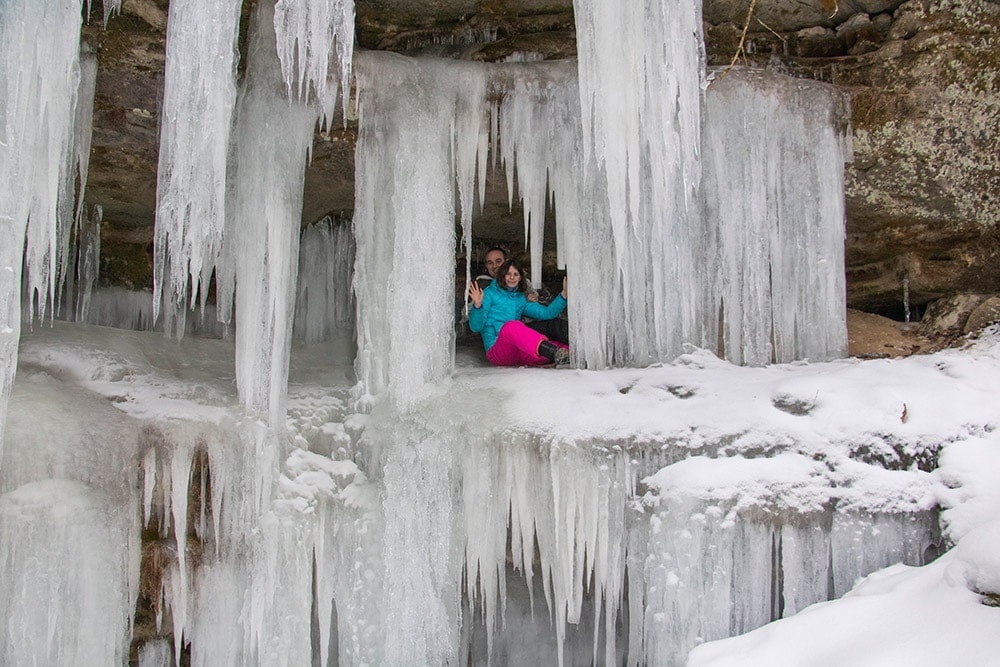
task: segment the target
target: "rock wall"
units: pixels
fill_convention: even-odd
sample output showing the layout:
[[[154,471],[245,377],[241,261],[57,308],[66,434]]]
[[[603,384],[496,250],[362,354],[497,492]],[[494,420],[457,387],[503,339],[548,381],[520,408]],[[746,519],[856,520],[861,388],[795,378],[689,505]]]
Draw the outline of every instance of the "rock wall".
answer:
[[[947,294],[1000,292],[1000,136],[1000,4],[979,0],[899,1],[893,0],[707,0],[704,8],[706,48],[711,65],[742,64],[761,66],[842,86],[851,92],[855,161],[846,169],[848,305],[902,319],[904,278],[913,317],[928,303]],[[104,206],[102,282],[134,287],[148,286],[151,279],[149,251],[155,205],[155,174],[167,4],[166,0],[124,0],[121,13],[104,30],[96,7],[84,34],[100,60],[88,202]],[[496,61],[516,54],[533,53],[549,59],[576,55],[571,0],[435,0],[356,0],[358,48]],[[307,175],[303,222],[312,222],[326,214],[349,215],[353,207],[354,129],[350,123],[317,136],[314,158]],[[520,213],[506,211],[506,193],[488,205],[482,226],[518,237]]]

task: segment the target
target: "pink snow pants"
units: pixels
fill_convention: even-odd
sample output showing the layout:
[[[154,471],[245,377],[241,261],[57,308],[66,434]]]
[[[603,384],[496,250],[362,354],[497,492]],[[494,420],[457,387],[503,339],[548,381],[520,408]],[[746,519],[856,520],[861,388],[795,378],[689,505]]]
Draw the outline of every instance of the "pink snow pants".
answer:
[[[491,364],[499,366],[537,366],[552,363],[549,359],[537,354],[538,345],[543,340],[547,340],[544,335],[528,327],[521,320],[510,320],[503,325],[494,344],[487,352],[487,358]],[[556,346],[565,347],[560,343],[553,341]]]

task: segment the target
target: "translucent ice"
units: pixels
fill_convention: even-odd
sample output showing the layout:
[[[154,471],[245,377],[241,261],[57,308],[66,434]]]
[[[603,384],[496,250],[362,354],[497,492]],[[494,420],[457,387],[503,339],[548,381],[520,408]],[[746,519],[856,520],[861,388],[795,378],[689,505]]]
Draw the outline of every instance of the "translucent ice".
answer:
[[[799,359],[826,360],[846,354],[843,163],[851,156],[845,138],[847,112],[846,99],[831,87],[759,71],[734,69],[715,78],[707,90],[705,132],[705,188],[708,219],[717,242],[717,276],[711,312],[721,313],[724,356],[736,363],[761,364]]]
[[[170,4],[167,26],[166,55],[157,180],[157,203],[154,242],[154,320],[162,307],[183,313],[191,301],[205,303],[210,280],[222,240],[226,211],[227,160],[236,94],[236,44],[241,3],[237,0],[177,0]]]
[[[22,261],[26,271],[27,291],[32,308],[43,314],[55,295],[59,268],[59,232],[67,233],[72,224],[76,178],[74,131],[80,83],[80,30],[82,16],[80,0],[57,0],[41,3],[22,0],[13,0],[0,4],[0,431],[5,420],[6,406],[14,376],[20,325],[20,305]]]
[[[299,252],[299,265],[294,327],[295,337],[310,342],[326,340],[334,331],[342,331],[352,326],[354,309],[352,290],[352,281],[355,250],[352,229],[350,223],[335,223],[331,218],[327,217],[303,230]]]
[[[322,110],[321,117],[326,124],[332,119],[339,89],[345,90],[345,98],[350,88],[354,39],[354,0],[277,0],[273,20],[282,75],[291,96],[301,101],[313,100]]]
[[[288,362],[293,320],[305,164],[310,150],[317,116],[316,109],[285,97],[274,43],[272,7],[265,1],[259,5],[251,32],[246,80],[240,94],[235,131],[235,151],[224,251],[217,275],[219,319],[227,320],[235,314],[237,383],[243,403],[251,414],[264,418],[274,425],[283,424]]]

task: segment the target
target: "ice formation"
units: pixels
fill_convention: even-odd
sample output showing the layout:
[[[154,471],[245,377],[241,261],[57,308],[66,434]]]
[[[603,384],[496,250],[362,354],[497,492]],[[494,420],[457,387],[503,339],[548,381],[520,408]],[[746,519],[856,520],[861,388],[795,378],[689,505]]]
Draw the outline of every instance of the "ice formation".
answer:
[[[486,70],[482,64],[445,61],[416,61],[391,54],[365,53],[357,58],[359,131],[357,141],[355,232],[357,246],[354,285],[358,306],[358,372],[362,402],[386,394],[403,409],[436,387],[452,369],[454,329],[453,322],[456,179],[466,228],[471,226],[472,184],[478,148],[489,130],[483,104],[487,88]]]
[[[278,55],[281,62],[282,75],[290,96],[303,101],[313,100],[322,110],[323,124],[328,124],[333,118],[339,90],[343,90],[346,98],[351,79],[354,36],[354,0],[278,0],[275,5],[274,22]],[[331,71],[332,63],[337,66]]]
[[[4,421],[20,330],[20,242],[28,234],[28,282],[43,308],[54,292],[60,224],[81,217],[87,111],[67,102],[93,94],[88,65],[77,65],[80,4],[0,6],[3,400],[0,421],[12,445],[0,451],[0,661],[114,664],[125,660],[137,607],[152,615],[155,638],[137,651],[139,664],[679,664],[697,643],[743,632],[845,593],[860,576],[899,561],[918,565],[934,554],[938,489],[931,473],[905,461],[933,455],[942,442],[982,439],[995,430],[982,408],[997,392],[997,352],[910,362],[894,375],[875,362],[740,368],[701,350],[678,357],[687,343],[754,365],[801,358],[828,359],[844,352],[841,102],[824,87],[735,69],[707,85],[696,5],[577,2],[580,62],[471,63],[352,52],[353,8],[347,1],[257,3],[245,79],[238,92],[233,79],[234,4],[171,4],[158,239],[159,288],[181,303],[167,329],[188,331],[187,305],[216,271],[218,318],[235,325],[235,339],[190,338],[181,346],[150,334],[56,325],[27,332],[10,420]],[[574,354],[578,367],[641,366],[678,358],[641,370],[507,372],[456,366],[453,315],[458,221],[469,273],[472,217],[483,203],[486,169],[501,165],[522,204],[534,280],[541,281],[541,243],[547,215],[553,211],[560,262],[568,266]],[[317,122],[329,122],[355,64],[359,123],[353,240],[346,225],[316,224],[301,234],[302,177]],[[161,298],[89,290],[98,249],[93,225],[79,228],[77,319],[149,328]],[[39,116],[49,124],[47,151],[23,151],[20,132]],[[969,548],[969,577],[992,586],[987,541]],[[44,66],[22,43],[36,34],[63,35]],[[926,383],[934,392],[905,398],[914,418],[900,423],[898,393]],[[355,291],[357,355],[353,348],[348,281]],[[50,609],[46,586],[60,587],[66,605]],[[198,140],[207,120],[213,141]]]
[[[287,367],[293,316],[305,164],[309,153],[317,117],[316,108],[284,96],[281,73],[275,49],[272,8],[266,1],[259,6],[251,32],[246,79],[241,90],[234,131],[235,139],[231,201],[227,211],[225,245],[217,272],[218,316],[226,320],[232,312],[238,325],[236,332],[237,386],[249,413],[267,419],[269,423],[278,427],[284,420],[284,396],[287,385]]]
[[[6,406],[14,375],[21,318],[22,260],[30,309],[44,315],[55,296],[65,254],[59,245],[67,243],[74,217],[77,179],[85,179],[88,139],[76,138],[77,121],[86,122],[90,115],[77,107],[80,97],[92,99],[92,56],[84,56],[83,89],[81,93],[81,41],[82,6],[80,0],[59,0],[41,3],[13,0],[0,6],[0,242],[0,424],[4,423]]]
[[[721,313],[723,356],[737,363],[760,364],[798,359],[825,360],[846,354],[843,170],[838,166],[850,159],[850,142],[842,126],[850,116],[846,98],[829,88],[763,71],[733,70],[717,74],[708,89],[704,137],[704,173],[706,212],[718,244],[711,265],[719,268],[711,274],[716,281],[710,313]]]
[[[589,0],[574,2],[578,41],[581,121],[584,154],[595,161],[584,167],[601,170],[606,186],[612,261],[597,266],[612,282],[608,318],[622,314],[626,333],[616,332],[614,362],[638,366],[675,357],[687,342],[705,346],[713,340],[709,328],[716,315],[708,310],[705,291],[713,272],[700,213],[702,94],[705,71],[700,4],[676,0],[639,4]],[[569,270],[582,271],[595,267],[583,265]]]
[[[229,138],[236,98],[236,45],[241,4],[240,0],[178,0],[170,4],[167,26],[166,54],[157,177],[157,200],[154,242],[154,281],[153,302],[154,320],[164,305],[177,319],[181,335],[188,301],[204,304],[207,300],[210,280],[221,245],[226,213],[227,160],[230,148]]]
[[[354,306],[351,289],[355,251],[351,224],[344,222],[334,222],[329,216],[303,230],[299,253],[298,285],[295,302],[295,316],[293,331],[295,337],[311,343],[326,340],[336,332],[353,328]]]
[[[231,341],[191,337],[182,347],[153,333],[101,331],[60,323],[26,336],[15,394],[0,496],[0,530],[21,541],[21,495],[59,478],[72,497],[130,511],[90,513],[87,503],[67,503],[76,522],[136,539],[141,522],[161,538],[143,544],[144,577],[135,578],[139,543],[132,541],[105,570],[119,596],[96,602],[127,619],[140,592],[159,612],[163,629],[196,664],[329,664],[333,655],[343,664],[542,661],[548,663],[678,664],[696,643],[747,631],[848,591],[857,579],[891,563],[923,564],[940,542],[933,507],[946,491],[956,500],[972,491],[958,446],[989,452],[985,406],[997,389],[997,353],[957,353],[897,362],[808,364],[742,369],[704,354],[687,355],[675,364],[641,370],[573,372],[571,385],[546,370],[506,373],[462,367],[442,395],[428,397],[402,416],[384,402],[367,415],[351,415],[347,378],[324,386],[294,381],[286,424],[295,444],[261,505],[258,463],[246,457],[240,402],[232,385]],[[876,460],[893,450],[911,457],[943,440],[953,442],[948,491],[935,474],[899,465],[890,470],[850,452],[860,442]],[[784,411],[790,396],[819,397],[810,411],[795,417]],[[900,423],[895,403],[872,401],[904,392],[915,420]],[[145,652],[177,656],[177,647],[152,644]],[[103,558],[99,544],[77,539],[75,545]],[[150,580],[150,562],[157,553],[163,577]],[[976,581],[989,582],[988,567],[980,565]],[[967,511],[961,531],[972,532],[973,516]],[[54,545],[66,536],[49,531]],[[361,469],[382,471],[371,480]],[[854,396],[845,387],[868,387]],[[350,366],[347,350],[337,364]]]

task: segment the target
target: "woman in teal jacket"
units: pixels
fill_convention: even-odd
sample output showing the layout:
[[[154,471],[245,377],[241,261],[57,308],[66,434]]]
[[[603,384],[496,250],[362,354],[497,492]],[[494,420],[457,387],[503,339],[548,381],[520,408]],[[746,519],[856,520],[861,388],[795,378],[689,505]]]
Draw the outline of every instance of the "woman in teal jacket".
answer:
[[[562,292],[548,306],[526,301],[524,272],[515,260],[511,259],[503,264],[497,272],[496,278],[483,290],[474,282],[470,285],[469,294],[472,304],[469,316],[469,324],[472,331],[481,333],[488,360],[493,364],[503,366],[558,364],[569,363],[569,349],[561,344],[551,341],[542,334],[527,327],[520,319],[524,315],[541,320],[554,319],[566,308],[566,295],[565,278]]]

